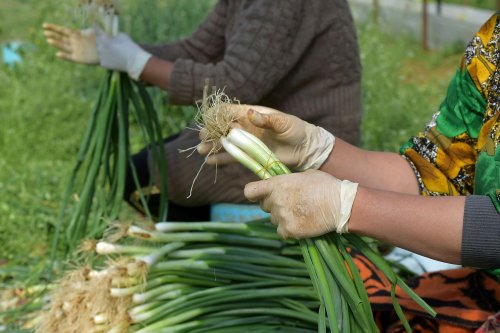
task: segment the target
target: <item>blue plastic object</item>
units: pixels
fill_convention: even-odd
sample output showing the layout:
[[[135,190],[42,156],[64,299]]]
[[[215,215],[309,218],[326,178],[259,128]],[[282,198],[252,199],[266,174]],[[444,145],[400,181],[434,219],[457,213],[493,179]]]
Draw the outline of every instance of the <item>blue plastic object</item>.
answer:
[[[269,214],[261,210],[261,209],[258,205],[242,204],[238,204],[220,203],[218,204],[213,204],[211,207],[211,221],[224,222],[245,222],[258,219],[265,218],[269,216]]]
[[[2,46],[2,58],[4,63],[8,65],[12,66],[15,64],[21,64],[22,62],[22,58],[18,52],[22,44],[19,42],[10,42],[12,43],[7,43],[3,45]]]

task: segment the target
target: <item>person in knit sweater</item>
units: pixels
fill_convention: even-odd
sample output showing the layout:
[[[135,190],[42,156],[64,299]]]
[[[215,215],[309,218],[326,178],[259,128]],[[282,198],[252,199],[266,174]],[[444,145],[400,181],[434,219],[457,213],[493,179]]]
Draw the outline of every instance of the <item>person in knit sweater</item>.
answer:
[[[328,130],[352,144],[358,145],[360,138],[361,104],[361,68],[355,26],[346,0],[220,0],[194,33],[190,37],[170,44],[138,45],[123,33],[113,37],[91,30],[84,33],[49,24],[43,25],[48,42],[61,50],[57,55],[66,60],[100,65],[105,68],[127,72],[133,78],[160,87],[168,92],[172,104],[192,105],[201,99],[205,84],[223,89],[230,96],[246,104],[259,104],[282,110]],[[198,145],[198,132],[186,129],[164,142],[168,168],[167,185],[170,204],[170,219],[208,219],[209,204],[220,202],[245,203],[242,186],[255,178],[238,165],[227,165],[217,168],[217,180],[214,184],[215,171],[210,168],[202,169],[189,198],[190,187],[204,159],[196,154],[188,159],[177,151]],[[159,175],[149,173],[149,153],[146,149],[134,157],[143,184],[148,184],[151,176],[158,185]],[[132,184],[127,189],[127,199],[135,190]],[[182,209],[195,206],[200,209]]]

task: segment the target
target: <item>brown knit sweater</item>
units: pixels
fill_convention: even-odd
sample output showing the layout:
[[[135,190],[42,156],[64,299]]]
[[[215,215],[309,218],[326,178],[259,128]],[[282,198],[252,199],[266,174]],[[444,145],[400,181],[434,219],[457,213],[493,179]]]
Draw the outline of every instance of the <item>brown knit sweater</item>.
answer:
[[[168,90],[172,104],[192,104],[201,98],[206,79],[243,103],[265,105],[297,116],[307,121],[323,127],[349,142],[358,145],[361,114],[361,100],[360,91],[361,69],[355,29],[349,8],[346,0],[220,0],[206,19],[190,37],[175,43],[160,45],[148,45],[142,46],[157,57],[174,62]],[[197,143],[196,133],[186,130],[181,133],[179,138],[165,146],[169,167],[169,198],[176,203],[190,206],[216,202],[244,202],[243,185],[253,176],[246,177],[249,172],[238,166],[219,167],[217,181],[220,185],[220,194],[215,193],[217,185],[213,185],[214,171],[209,168],[198,179],[191,199],[185,200],[194,176],[202,162],[202,158],[194,155],[188,159],[180,158],[176,149],[191,147]],[[210,180],[204,184],[203,178]]]

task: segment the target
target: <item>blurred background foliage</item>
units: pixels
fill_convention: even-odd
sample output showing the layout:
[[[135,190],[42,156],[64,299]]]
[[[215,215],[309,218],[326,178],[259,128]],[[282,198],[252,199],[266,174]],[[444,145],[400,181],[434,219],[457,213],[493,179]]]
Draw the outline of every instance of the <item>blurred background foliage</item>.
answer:
[[[104,71],[96,67],[77,65],[59,60],[55,56],[55,50],[45,43],[41,27],[43,22],[51,22],[72,27],[83,27],[82,13],[75,9],[76,1],[3,0],[0,4],[0,43],[5,45],[14,41],[21,42],[22,63],[9,66],[0,61],[0,148],[0,260],[14,264],[35,263],[47,253],[47,242],[51,236],[62,197],[90,111],[95,99],[99,80]],[[136,40],[150,42],[169,41],[189,35],[204,18],[214,1],[185,0],[179,1],[128,1],[120,1],[122,8],[122,29],[130,33]],[[164,124],[165,135],[178,131],[192,118],[195,110],[191,107],[172,107],[168,105],[168,96],[154,88],[149,88]],[[134,142],[136,150],[141,147],[142,142]]]
[[[103,72],[100,68],[73,64],[58,60],[54,55],[56,51],[44,42],[41,26],[44,21],[74,27],[83,27],[84,21],[75,5],[76,1],[39,0],[1,0],[0,5],[0,45],[16,41],[22,42],[20,52],[24,62],[13,66],[0,63],[0,280],[0,286],[26,282],[28,277],[35,279],[48,253],[48,243],[54,230],[62,196],[75,159],[82,133],[95,98],[99,79]],[[362,146],[369,149],[395,151],[412,135],[423,129],[437,108],[445,93],[448,81],[458,65],[462,48],[454,46],[436,52],[423,52],[420,43],[406,36],[384,33],[372,22],[358,24],[361,54],[363,65],[363,90],[364,113],[362,133]],[[165,42],[188,36],[205,17],[216,0],[121,0],[122,8],[121,28],[138,42]],[[166,135],[176,132],[190,121],[194,113],[194,107],[169,106],[167,94],[154,88],[149,88],[162,119]],[[142,143],[134,142],[134,149],[139,149]],[[483,1],[475,0],[478,5]]]
[[[497,10],[499,2],[495,0],[447,0],[445,1],[441,1],[444,3],[448,3],[462,5],[470,6],[480,8],[486,9]],[[435,2],[438,0],[431,0],[433,1],[428,1],[431,2]]]

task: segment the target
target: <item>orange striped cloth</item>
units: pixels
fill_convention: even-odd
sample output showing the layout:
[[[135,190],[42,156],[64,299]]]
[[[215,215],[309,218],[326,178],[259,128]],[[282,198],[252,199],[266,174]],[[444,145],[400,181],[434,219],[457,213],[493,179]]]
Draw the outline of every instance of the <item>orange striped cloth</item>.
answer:
[[[414,332],[464,333],[475,332],[491,317],[495,315],[500,309],[500,284],[496,278],[484,271],[470,268],[462,268],[428,273],[412,278],[405,282],[437,312],[436,319],[430,316],[401,289],[397,288],[396,295]],[[365,257],[351,250],[351,253],[364,281],[374,313],[375,319],[381,332],[394,333],[405,332],[404,328],[393,310],[391,294],[391,284],[383,274]],[[485,333],[489,331],[482,330],[477,332]]]

